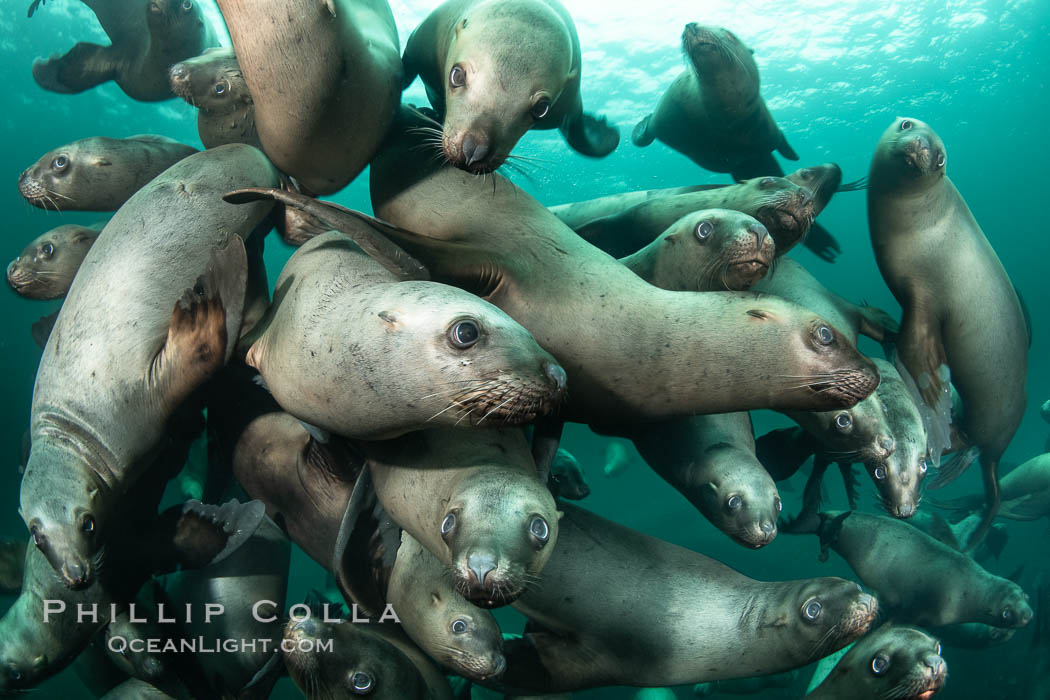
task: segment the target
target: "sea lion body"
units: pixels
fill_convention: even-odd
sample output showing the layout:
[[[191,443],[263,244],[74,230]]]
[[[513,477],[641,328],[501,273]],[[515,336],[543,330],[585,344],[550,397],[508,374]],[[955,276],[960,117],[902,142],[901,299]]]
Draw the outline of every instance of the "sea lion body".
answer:
[[[490,172],[502,165],[526,130],[560,128],[570,146],[582,154],[602,158],[617,147],[619,133],[602,119],[583,113],[580,91],[581,51],[574,23],[566,8],[556,0],[447,0],[430,14],[407,41],[404,57],[406,85],[418,74],[424,83],[431,103],[443,120],[440,149],[450,163],[473,172]]]
[[[34,390],[31,419],[32,447],[21,489],[21,514],[57,571],[72,585],[84,585],[90,581],[92,560],[109,510],[129,485],[149,466],[149,457],[164,434],[167,422],[183,401],[229,358],[241,327],[247,264],[242,242],[269,213],[269,203],[235,206],[221,201],[221,193],[244,183],[277,184],[277,173],[260,152],[248,146],[232,145],[200,153],[177,164],[137,193],[106,225],[78,271],[43,353]]]
[[[575,457],[566,450],[559,448],[551,464],[548,484],[555,498],[566,498],[572,500],[580,500],[590,495],[590,488],[586,480],[583,467]]]
[[[682,49],[691,65],[676,78],[660,99],[655,111],[636,125],[633,137],[634,145],[645,146],[657,138],[707,170],[730,173],[736,181],[759,176],[781,174],[771,152],[775,150],[791,160],[798,160],[797,156],[776,124],[759,92],[759,73],[751,50],[729,30],[689,23],[682,34]]]
[[[558,546],[543,573],[542,586],[529,590],[513,606],[532,620],[532,628],[519,643],[505,642],[508,667],[500,682],[520,692],[563,692],[605,685],[668,686],[776,672],[803,665],[846,644],[868,630],[878,605],[852,582],[832,578],[766,583],[753,580],[707,557],[617,525],[570,504],[563,504],[562,531]]]
[[[1028,332],[1015,288],[968,206],[945,172],[946,154],[943,143],[928,125],[917,120],[898,118],[882,135],[872,161],[868,190],[868,219],[876,260],[884,279],[903,309],[898,347],[899,359],[917,384],[927,405],[941,421],[948,418],[950,398],[944,367],[950,368],[950,379],[962,402],[963,410],[957,426],[968,444],[979,448],[987,501],[984,524],[971,544],[976,543],[986,531],[999,506],[997,465],[1021,420],[1026,404],[1025,381],[1027,370]]]
[[[265,153],[281,171],[292,176],[314,194],[334,193],[354,179],[374,156],[397,111],[400,100],[402,73],[399,40],[393,16],[386,0],[294,0],[221,0],[218,4],[231,35],[233,46],[255,106],[256,128]]]
[[[886,624],[858,640],[839,661],[824,681],[805,697],[809,700],[839,700],[846,697],[862,700],[878,700],[889,697],[905,700],[926,700],[941,690],[947,677],[947,665],[940,656],[941,646],[938,640],[919,629]]]
[[[20,193],[30,204],[44,209],[92,211],[115,211],[146,184],[175,163],[199,151],[163,136],[144,134],[121,139],[94,137],[78,140],[45,153],[37,162],[21,174],[18,185]]]
[[[401,229],[386,232],[392,239],[428,266],[433,276],[476,291],[526,327],[555,356],[570,376],[572,399],[563,416],[591,423],[632,423],[690,413],[727,412],[761,407],[826,408],[854,404],[873,390],[878,381],[870,363],[823,325],[819,318],[790,303],[736,293],[686,294],[657,289],[570,231],[536,201],[496,174],[495,190],[468,173],[446,166],[427,165],[425,155],[412,148],[418,137],[404,131],[404,123],[371,168],[371,191],[376,215]],[[819,393],[786,376],[810,376],[816,372],[830,377]],[[441,219],[423,215],[425,207],[434,202],[445,202]],[[638,338],[660,339],[639,353]],[[766,351],[740,355],[739,347],[765,347]],[[705,357],[700,368],[688,358]],[[728,328],[734,335],[731,343],[723,340]],[[494,222],[491,211],[502,212]]]
[[[211,28],[205,21],[199,3],[188,0],[83,0],[91,8],[112,43],[109,47],[80,41],[64,55],[36,60],[33,65],[33,77],[42,88],[58,93],[79,93],[112,79],[131,98],[142,101],[159,101],[173,97],[167,75],[169,67],[181,60],[197,55],[219,43]]]
[[[262,148],[256,129],[254,104],[233,49],[226,47],[208,49],[201,55],[180,62],[172,66],[169,73],[173,92],[199,110],[197,122],[198,134],[206,149],[229,143],[243,143]]]
[[[391,438],[432,425],[485,425],[485,420],[525,423],[550,410],[564,388],[564,373],[528,332],[496,307],[458,289],[426,281],[400,281],[357,248],[347,237],[334,231],[311,239],[296,251],[277,280],[273,305],[247,353],[246,363],[259,370],[280,406],[301,420],[343,436],[370,440]],[[414,361],[391,373],[388,359],[410,351]]]
[[[46,232],[29,243],[19,256],[7,266],[7,278],[9,285],[21,296],[33,299],[57,299],[65,296],[83,260],[104,224],[100,223],[89,227],[74,225],[64,225]]]

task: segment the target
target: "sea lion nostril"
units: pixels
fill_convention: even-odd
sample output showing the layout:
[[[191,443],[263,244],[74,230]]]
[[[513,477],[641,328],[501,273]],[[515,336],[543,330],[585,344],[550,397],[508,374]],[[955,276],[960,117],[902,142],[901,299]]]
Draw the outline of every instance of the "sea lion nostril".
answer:
[[[468,567],[473,573],[476,578],[478,585],[485,586],[485,579],[487,575],[497,567],[495,557],[489,554],[473,554],[468,559]]]
[[[560,395],[565,389],[567,385],[567,376],[565,370],[558,364],[547,362],[544,367],[546,376],[552,380],[555,384],[556,389],[556,393]]]
[[[476,140],[473,136],[468,134],[463,140],[461,150],[465,162],[468,166],[483,161],[488,154],[489,149],[487,144]]]
[[[891,453],[895,447],[895,443],[893,438],[889,436],[880,436],[878,439],[878,443],[879,447],[886,451],[887,453]]]

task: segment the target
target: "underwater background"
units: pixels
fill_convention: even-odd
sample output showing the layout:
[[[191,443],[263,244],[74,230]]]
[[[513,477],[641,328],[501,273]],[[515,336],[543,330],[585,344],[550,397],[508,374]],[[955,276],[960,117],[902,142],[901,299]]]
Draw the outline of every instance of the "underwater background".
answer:
[[[767,105],[801,159],[797,166],[782,160],[785,170],[832,161],[842,166],[844,182],[866,176],[877,138],[896,115],[912,116],[932,125],[949,150],[948,170],[1031,311],[1034,335],[1030,355],[1027,414],[1004,459],[1000,474],[1045,450],[1050,428],[1039,416],[1039,406],[1050,397],[1050,311],[1046,268],[1050,260],[1044,205],[1049,201],[1050,125],[1050,2],[1043,0],[927,2],[816,0],[733,2],[633,2],[626,0],[562,0],[575,19],[583,51],[582,87],[587,111],[605,115],[622,131],[619,149],[603,160],[589,160],[566,148],[557,131],[527,133],[514,152],[539,160],[508,177],[547,205],[635,190],[727,181],[728,176],[707,172],[658,142],[643,150],[631,145],[629,134],[684,66],[679,46],[682,27],[689,21],[728,27],[754,49]],[[31,19],[25,18],[29,0],[0,2],[0,120],[2,124],[0,209],[9,217],[1,235],[4,264],[36,236],[61,224],[102,222],[108,214],[48,212],[28,206],[15,188],[17,175],[48,150],[80,138],[156,133],[199,147],[195,108],[178,99],[153,104],[132,101],[111,83],[75,96],[45,92],[32,81],[32,59],[63,51],[77,41],[108,42],[90,9],[75,0],[51,0]],[[837,554],[821,565],[816,537],[780,534],[770,546],[754,552],[731,542],[643,463],[626,440],[631,466],[618,478],[603,477],[603,453],[609,441],[580,426],[568,426],[563,444],[583,465],[592,491],[583,506],[623,524],[711,556],[752,577],[767,580],[833,575],[854,578]],[[57,309],[58,302],[25,301],[6,288],[0,295],[0,396],[0,536],[28,536],[18,512],[19,464],[40,351],[30,335],[31,323]],[[900,309],[879,275],[868,238],[864,193],[837,194],[818,220],[837,237],[843,250],[835,264],[825,263],[800,245],[791,254],[827,286],[853,302],[865,301],[897,315]],[[950,675],[941,699],[1013,697],[1032,665],[1030,628],[1006,644],[978,653],[944,647]],[[1032,597],[1040,580],[1050,581],[1050,535],[1046,519],[1028,523],[1005,521],[1010,541],[991,571],[1005,577],[1024,565],[1021,584]],[[293,556],[289,604],[325,583],[322,570],[297,550]],[[391,2],[402,43],[438,1]],[[69,669],[41,686],[36,697],[91,697]],[[330,200],[370,213],[367,171]],[[265,256],[271,285],[293,249],[270,235]],[[804,474],[780,484],[786,514],[799,510]],[[798,698],[803,694],[812,670],[802,669],[791,688],[767,691],[762,698]],[[976,467],[947,489],[945,496],[982,492]],[[791,423],[778,413],[754,412],[756,436]],[[632,698],[635,689],[611,688],[576,694],[582,698]],[[840,479],[827,478],[830,508],[846,505]],[[427,104],[419,81],[404,94],[406,103]],[[520,617],[503,611],[504,632],[520,632]],[[283,679],[272,697],[299,697],[292,683]],[[864,486],[860,509],[877,511],[868,486]],[[873,342],[861,341],[866,354],[880,354]],[[693,698],[691,687],[675,689],[679,698]],[[220,29],[218,10],[210,6],[209,15]],[[15,599],[0,596],[0,612]]]

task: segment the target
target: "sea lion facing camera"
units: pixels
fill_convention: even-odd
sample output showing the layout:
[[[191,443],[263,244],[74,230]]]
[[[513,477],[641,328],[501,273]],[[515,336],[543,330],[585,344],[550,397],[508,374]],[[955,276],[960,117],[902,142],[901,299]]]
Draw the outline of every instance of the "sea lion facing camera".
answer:
[[[233,49],[226,47],[208,49],[201,55],[180,62],[172,66],[169,72],[172,89],[175,95],[185,100],[199,110],[197,122],[198,134],[206,149],[229,143],[244,143],[262,148],[255,125],[254,104]]]
[[[620,133],[603,119],[583,112],[580,92],[581,52],[575,26],[566,8],[556,0],[447,0],[429,15],[407,41],[404,57],[406,88],[418,74],[424,82],[430,102],[444,120],[440,130],[428,125],[433,138],[440,138],[439,150],[450,163],[473,173],[493,172],[511,156],[511,151],[527,129],[560,129],[568,144],[579,153],[594,157],[605,157],[617,147]]]
[[[21,296],[33,299],[57,299],[65,296],[83,260],[104,224],[100,223],[89,227],[74,225],[64,225],[51,230],[34,239],[7,267],[7,280],[12,289]]]

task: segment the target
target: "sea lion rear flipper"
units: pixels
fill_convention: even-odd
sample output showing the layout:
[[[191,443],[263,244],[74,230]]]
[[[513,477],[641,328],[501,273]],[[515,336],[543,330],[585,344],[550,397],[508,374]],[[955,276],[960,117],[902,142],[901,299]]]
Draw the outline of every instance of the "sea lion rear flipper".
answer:
[[[116,78],[117,72],[117,60],[119,53],[111,46],[106,46],[85,42],[79,42],[62,56],[53,56],[47,59],[38,59],[33,63],[32,72],[34,79],[41,88],[54,92],[66,94],[79,93]]]
[[[798,427],[777,429],[758,437],[755,442],[755,453],[758,460],[775,481],[781,481],[794,475],[808,458],[815,454],[819,446],[813,437]]]
[[[275,208],[273,216],[275,227],[284,242],[293,246],[299,246],[316,236],[331,230],[331,226],[300,209],[285,205]],[[289,176],[281,175],[282,185],[281,189],[306,195]]]
[[[208,505],[192,500],[168,509],[161,514],[152,532],[143,539],[143,556],[148,556],[154,573],[169,573],[180,568],[199,568],[220,562],[234,552],[252,536],[266,517],[264,503],[254,500],[243,504],[234,499],[220,506]]]
[[[645,147],[651,144],[655,140],[655,136],[649,129],[649,125],[653,114],[649,114],[637,123],[632,132],[632,141],[636,147]]]
[[[821,224],[814,222],[811,226],[808,232],[802,241],[803,245],[808,248],[815,254],[823,260],[830,263],[835,262],[836,257],[842,252],[841,248],[836,238],[825,228]]]
[[[27,11],[27,18],[32,18],[38,7],[46,3],[46,0],[33,0]]]
[[[564,426],[564,421],[551,418],[541,418],[535,425],[533,432],[531,452],[535,463],[538,477],[543,484],[548,484],[552,464],[558,450]]]
[[[619,130],[615,126],[611,126],[604,116],[600,117],[581,111],[578,117],[567,119],[561,126],[562,133],[569,146],[583,155],[598,158],[608,156],[619,144]]]
[[[324,202],[299,193],[272,188],[244,188],[227,193],[223,198],[227,202],[240,204],[265,199],[272,199],[294,208],[330,226],[330,230],[340,231],[352,239],[363,251],[401,279],[406,280],[429,280],[430,276],[425,266],[384,235],[382,231],[396,227],[364,214],[350,210],[330,202]],[[408,236],[412,233],[397,229]]]
[[[779,141],[775,150],[781,154],[784,157],[790,160],[795,161],[799,160],[799,156],[790,145],[782,131],[779,134]]]
[[[929,490],[941,489],[951,483],[964,473],[969,466],[979,457],[980,452],[977,447],[971,447],[963,451],[955,453],[951,458],[940,466],[936,478],[926,486]]]
[[[31,332],[34,342],[42,349],[45,347],[55,324],[60,310],[57,310],[51,314],[42,317],[32,324],[31,328]]]

